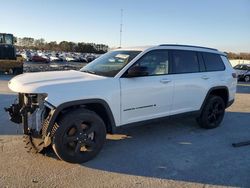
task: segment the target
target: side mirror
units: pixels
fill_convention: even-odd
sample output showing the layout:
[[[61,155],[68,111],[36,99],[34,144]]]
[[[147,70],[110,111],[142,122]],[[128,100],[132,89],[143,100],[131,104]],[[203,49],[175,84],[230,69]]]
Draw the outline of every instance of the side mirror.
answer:
[[[132,67],[128,70],[127,77],[133,77],[144,76],[148,76],[149,73],[148,72],[147,67],[141,66],[135,66],[133,67]]]

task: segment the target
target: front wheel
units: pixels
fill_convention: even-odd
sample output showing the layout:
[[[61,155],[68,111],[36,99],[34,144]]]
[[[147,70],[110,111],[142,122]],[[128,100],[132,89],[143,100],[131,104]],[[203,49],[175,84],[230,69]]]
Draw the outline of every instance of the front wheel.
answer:
[[[13,71],[14,76],[15,75],[18,75],[23,73],[23,68],[15,68]]]
[[[11,67],[8,71],[9,74],[12,75],[13,75],[14,71]]]
[[[225,110],[225,104],[223,100],[220,96],[217,96],[211,95],[206,102],[206,103],[203,109],[202,110],[200,117],[197,118],[197,121],[199,125],[203,128],[210,129],[218,127],[222,121],[224,116]]]
[[[75,163],[83,163],[88,161],[95,157],[99,153],[102,148],[106,138],[106,129],[105,125],[103,121],[95,112],[85,109],[78,109],[67,113],[63,115],[63,117],[57,122],[59,126],[56,131],[53,138],[53,142],[52,146],[55,152],[60,159],[68,162]]]

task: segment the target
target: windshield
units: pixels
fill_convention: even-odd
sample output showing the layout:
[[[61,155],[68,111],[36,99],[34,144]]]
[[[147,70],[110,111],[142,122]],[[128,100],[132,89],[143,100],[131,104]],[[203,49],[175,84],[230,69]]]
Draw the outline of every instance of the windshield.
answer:
[[[120,51],[111,51],[101,56],[92,62],[81,69],[80,71],[99,75],[109,77],[113,77],[127,64],[138,55],[141,51],[122,51],[118,50]]]
[[[236,65],[234,68],[234,69],[243,70],[250,70],[250,65]]]
[[[0,33],[0,43],[4,44],[8,44],[13,45],[13,35],[11,34],[6,34]]]
[[[10,34],[6,34],[5,37],[5,43],[8,44],[12,45],[13,43],[13,36]]]

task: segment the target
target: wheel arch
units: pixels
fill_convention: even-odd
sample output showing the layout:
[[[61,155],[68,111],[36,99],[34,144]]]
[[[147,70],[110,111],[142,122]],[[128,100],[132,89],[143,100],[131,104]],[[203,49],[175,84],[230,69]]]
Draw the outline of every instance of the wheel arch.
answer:
[[[111,110],[107,102],[101,99],[83,99],[85,100],[80,100],[72,101],[60,104],[58,107],[52,110],[51,110],[50,114],[48,127],[46,131],[46,137],[52,130],[54,125],[60,117],[61,116],[66,112],[71,109],[80,108],[85,108],[93,111],[99,115],[103,120],[106,126],[106,129],[108,133],[114,133],[115,131],[116,126],[112,111]]]
[[[202,111],[205,105],[207,100],[208,100],[209,96],[212,95],[220,96],[223,100],[225,104],[225,108],[226,107],[228,106],[229,98],[229,92],[227,87],[225,86],[215,86],[217,87],[213,87],[209,89],[204,100],[200,109],[200,113]]]

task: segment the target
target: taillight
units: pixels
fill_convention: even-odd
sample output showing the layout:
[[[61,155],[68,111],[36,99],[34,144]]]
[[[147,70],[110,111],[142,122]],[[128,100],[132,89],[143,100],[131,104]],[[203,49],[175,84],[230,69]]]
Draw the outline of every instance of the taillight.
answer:
[[[237,74],[236,73],[232,73],[232,77],[235,78],[237,78]]]

